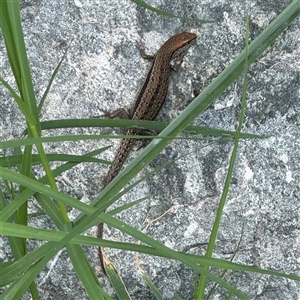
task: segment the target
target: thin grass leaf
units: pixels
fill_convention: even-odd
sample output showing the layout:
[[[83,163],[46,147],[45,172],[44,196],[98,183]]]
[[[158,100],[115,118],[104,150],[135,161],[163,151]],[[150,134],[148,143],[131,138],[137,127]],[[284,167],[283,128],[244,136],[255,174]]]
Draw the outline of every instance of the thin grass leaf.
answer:
[[[104,135],[68,135],[64,136],[45,137],[35,138],[29,138],[18,140],[3,141],[0,145],[0,149],[4,149],[18,147],[29,145],[32,145],[38,143],[60,142],[65,141],[73,141],[71,142],[77,141],[94,140],[98,140],[104,138],[106,139],[111,138],[121,138],[126,136],[124,135],[119,136],[111,135],[112,136]],[[145,138],[150,138],[154,139],[156,137],[140,136],[132,136],[132,138],[136,138],[137,139],[142,137]]]
[[[95,211],[85,220],[79,225],[73,229],[62,239],[58,242],[48,248],[46,255],[37,263],[33,266],[29,268],[18,282],[14,282],[2,295],[8,299],[19,298],[23,294],[33,280],[41,271],[45,266],[50,259],[62,248],[77,234],[81,233],[86,225],[93,219],[99,215],[102,217],[103,207]],[[58,192],[55,189],[54,192]]]
[[[51,76],[50,80],[44,93],[42,97],[38,106],[38,112],[40,113],[43,106],[45,100],[48,94],[54,80],[65,58],[70,47],[72,43],[73,39],[72,39],[69,45],[66,49],[61,59]]]
[[[33,115],[35,120],[39,119],[38,118],[37,109],[35,101],[35,96],[29,66],[21,25],[19,1],[10,1],[4,0],[0,2],[0,26],[2,30],[3,35],[7,51],[7,53],[10,63],[22,100],[29,106],[30,110]]]
[[[9,204],[1,211],[0,218],[1,221],[5,221],[30,197],[37,192],[35,191],[37,190],[31,189],[33,190],[27,189],[24,191],[16,197],[14,201]],[[54,170],[53,171],[54,176],[57,176],[77,165],[79,163],[73,163],[68,162],[68,163],[62,165]],[[85,156],[93,156],[98,154],[102,152],[108,148],[109,147],[105,147],[105,148],[98,149],[84,155]],[[39,178],[39,182],[44,183],[48,183],[47,177],[45,176],[40,179]],[[47,202],[43,205],[48,205],[53,206],[49,203]],[[52,207],[49,212],[56,209]],[[47,210],[46,206],[43,206],[43,209]],[[61,216],[57,216],[60,220]],[[57,223],[60,224],[60,222]]]
[[[231,257],[229,260],[231,262],[232,262],[240,248],[240,247],[242,240],[244,232],[244,224],[245,222],[243,222],[242,228],[239,240]],[[213,294],[217,287],[217,284],[214,284],[212,288],[210,290],[207,295],[207,299],[211,299],[210,298]],[[230,270],[226,269],[222,271],[220,275],[221,278],[224,278],[225,274]],[[245,221],[245,217],[244,220]]]
[[[87,293],[91,299],[112,299],[103,290],[99,282],[97,277],[85,256],[83,251],[81,247],[78,245],[67,244],[66,247],[74,268]],[[71,222],[64,227],[69,226],[65,229],[72,230]]]
[[[59,154],[47,154],[47,158],[49,162],[52,161],[60,161],[67,162],[65,161],[73,162],[77,162],[81,163],[86,162],[92,162],[111,165],[112,163],[105,160],[100,159],[96,158],[79,155]],[[14,155],[10,156],[0,157],[0,165],[3,167],[10,167],[18,165],[16,164],[21,164],[23,160],[23,155]],[[41,162],[40,156],[34,154],[30,157],[32,158],[31,164],[34,165],[40,164]]]
[[[39,247],[39,248],[28,253],[24,256],[19,259],[14,261],[11,265],[5,267],[1,265],[2,266],[1,270],[5,276],[1,276],[0,279],[1,286],[5,286],[8,283],[12,282],[16,279],[17,281],[23,275],[26,270],[40,260],[45,254],[48,249],[49,245],[53,245],[54,243],[49,242]],[[20,226],[24,226],[22,225],[17,225]]]
[[[149,276],[144,272],[142,272],[142,276],[144,280],[156,298],[156,299],[160,300],[164,300],[162,295],[158,289],[151,280]]]
[[[169,123],[165,122],[157,121],[135,120],[121,119],[63,119],[59,120],[45,121],[41,122],[41,126],[42,130],[61,128],[96,127],[94,128],[108,127],[131,128],[144,129],[148,129],[158,131],[162,131],[167,127]],[[227,135],[235,138],[236,133],[235,131],[231,131],[219,129],[211,128],[204,126],[192,126],[190,125],[185,128],[184,132],[188,132],[194,134],[199,134],[215,136],[223,136]],[[247,133],[243,133],[241,137],[248,138],[265,138],[265,136]],[[27,133],[27,129],[23,133],[25,136]]]
[[[176,292],[175,294],[175,298],[178,300],[183,300]]]
[[[115,139],[130,138],[139,140],[140,139],[144,139],[161,140],[162,138],[158,136],[140,135],[68,135],[64,136],[43,137],[37,138],[29,138],[18,140],[13,140],[1,142],[0,149],[5,149],[15,147],[19,147],[28,145],[32,145],[38,143],[44,143],[57,142],[70,141],[74,142],[75,141],[96,140],[103,139],[109,139],[113,138]],[[209,140],[206,138],[185,137],[167,136],[162,139],[171,140],[175,139],[180,140],[180,139],[187,140]]]
[[[0,188],[0,211],[1,211],[5,208],[6,204],[5,198],[1,187]]]
[[[119,275],[115,269],[112,264],[107,264],[109,265],[105,265],[105,269],[109,280],[111,284],[119,299],[126,300],[131,300],[131,298],[124,283],[122,279]]]
[[[277,276],[292,279],[300,282],[300,276],[279,272],[272,270],[267,270],[256,267],[248,266],[225,260],[190,254],[182,252],[176,252],[188,258],[196,264],[204,266],[209,266],[221,269],[224,269],[240,271],[246,271]],[[12,223],[0,222],[1,233],[2,233],[8,236],[21,237],[31,239],[45,240],[51,242],[58,242],[67,235],[67,232],[44,229],[40,229]],[[169,257],[157,249],[152,247],[130,243],[116,242],[88,236],[77,235],[72,238],[68,244],[86,245],[93,246],[103,246],[118,249],[120,249],[137,252],[163,257]],[[42,257],[36,253],[34,261],[30,258],[33,254],[31,252],[27,254],[28,259],[22,257],[20,261],[26,262],[27,267]],[[12,264],[8,264],[5,270],[5,274],[11,269],[17,269],[19,261]],[[99,222],[102,220],[98,217]],[[45,255],[43,251],[41,255]]]
[[[130,0],[133,2],[137,4],[142,7],[152,11],[156,13],[167,17],[183,19],[183,20],[196,21],[202,23],[211,23],[212,21],[207,20],[203,20],[190,18],[186,18],[174,15],[174,14],[169,13],[162,10],[157,9],[149,5],[143,1],[141,0]]]
[[[6,169],[0,166],[0,173],[3,179],[12,181],[28,187],[28,188],[46,195],[52,198],[62,202],[68,205],[86,213],[89,214],[94,212],[94,208],[90,207],[90,206],[83,203],[72,197],[62,193],[36,180],[34,180],[28,177],[18,173],[11,170]],[[3,213],[0,217],[2,221]],[[105,208],[103,206],[103,211]]]
[[[57,206],[52,200],[51,198],[40,193],[34,193],[34,196],[37,201],[41,206],[43,210],[43,211],[51,220],[58,228],[64,221],[59,210]]]
[[[18,105],[22,113],[30,123],[34,124],[35,122],[34,116],[33,115],[30,110],[29,106],[22,100],[20,96],[17,95],[17,94],[11,86],[1,77],[0,76],[0,81],[9,91],[11,95],[14,99]]]
[[[224,186],[220,201],[217,209],[215,221],[212,229],[207,249],[205,256],[210,257],[212,256],[213,251],[217,237],[218,232],[224,208],[229,190],[233,172],[233,169],[237,153],[238,146],[240,138],[240,135],[245,114],[246,101],[247,83],[247,74],[249,65],[248,62],[249,47],[248,43],[249,39],[249,19],[247,16],[246,21],[246,26],[245,49],[245,59],[243,91],[241,105],[241,109],[238,128],[237,129],[237,137],[236,137],[232,153]],[[203,300],[206,284],[206,279],[205,275],[200,277],[199,285],[195,294],[195,299]]]
[[[25,115],[30,137],[40,137],[41,132],[36,102],[26,49],[21,25],[19,1],[1,0],[1,6],[0,23],[7,51],[7,53],[14,76],[21,97],[21,99],[29,109],[30,118]],[[35,144],[42,161],[44,169],[48,177],[50,185],[54,188],[57,188],[51,169],[43,148],[39,142]],[[31,163],[32,146],[25,146],[24,159],[22,162],[21,172],[25,175],[29,176],[31,171],[30,161]],[[16,222],[24,222],[26,219],[26,212],[27,208],[25,202],[21,211],[15,215]],[[58,206],[65,221],[68,222],[68,217],[67,212],[62,203],[58,202]],[[23,189],[21,185],[20,189],[21,193]]]
[[[114,215],[130,208],[146,200],[150,199],[152,195],[148,195],[148,196],[142,198],[131,202],[127,204],[123,205],[112,210],[107,211],[108,214],[113,215]]]

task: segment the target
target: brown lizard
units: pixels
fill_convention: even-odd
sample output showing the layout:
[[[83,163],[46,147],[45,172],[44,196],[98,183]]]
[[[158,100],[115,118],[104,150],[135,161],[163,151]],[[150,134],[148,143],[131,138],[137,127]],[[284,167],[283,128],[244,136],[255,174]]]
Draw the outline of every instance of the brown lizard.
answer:
[[[139,93],[133,109],[131,119],[136,120],[153,120],[156,116],[164,102],[167,94],[169,77],[171,69],[177,70],[181,64],[184,55],[188,49],[196,40],[196,34],[187,32],[182,32],[171,37],[163,44],[154,57],[145,54],[144,48],[142,45],[138,45],[141,55],[145,58],[152,58],[154,59],[150,70],[144,83]],[[110,168],[104,182],[104,187],[106,187],[118,174],[133,147],[135,143],[136,139],[129,138],[127,139],[123,139],[114,159],[113,163]],[[118,115],[122,115],[129,119],[130,117],[124,109],[119,109],[111,113],[102,110],[106,116],[112,118]],[[103,259],[104,254],[102,248],[99,248],[99,255],[102,269],[105,274]],[[128,129],[125,135],[137,135],[142,131],[135,129]],[[103,233],[103,223],[98,224],[98,237],[102,239]]]

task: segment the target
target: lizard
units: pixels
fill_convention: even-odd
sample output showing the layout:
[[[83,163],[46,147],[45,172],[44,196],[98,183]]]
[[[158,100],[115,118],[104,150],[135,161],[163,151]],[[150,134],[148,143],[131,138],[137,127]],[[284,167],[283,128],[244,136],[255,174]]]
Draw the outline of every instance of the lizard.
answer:
[[[192,44],[196,41],[197,35],[193,33],[185,32],[181,32],[168,39],[160,48],[154,56],[146,55],[144,47],[141,43],[137,45],[142,57],[149,59],[153,59],[153,63],[135,102],[131,116],[122,108],[112,112],[101,110],[104,114],[110,118],[120,115],[135,120],[153,120],[156,116],[164,103],[167,94],[169,78],[171,70],[172,69],[177,71],[181,64],[183,57]],[[124,138],[121,143],[104,181],[104,188],[117,176],[131,151],[134,146],[136,139],[130,138]],[[103,250],[100,246],[99,251],[99,255],[102,271],[106,274],[104,267],[103,256]],[[142,131],[135,129],[128,129],[125,135],[137,135]],[[103,223],[98,224],[98,238],[102,238],[103,234]]]

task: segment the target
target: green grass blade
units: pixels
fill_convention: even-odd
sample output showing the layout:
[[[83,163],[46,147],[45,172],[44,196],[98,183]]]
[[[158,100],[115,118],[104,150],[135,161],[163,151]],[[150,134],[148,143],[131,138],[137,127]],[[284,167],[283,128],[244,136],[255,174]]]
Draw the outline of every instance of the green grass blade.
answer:
[[[111,215],[114,215],[130,208],[142,202],[151,198],[151,195],[144,197],[140,199],[136,200],[121,206],[107,212],[108,213]]]
[[[29,123],[34,124],[35,122],[35,120],[33,115],[31,112],[29,107],[13,89],[4,79],[0,77],[0,81],[9,91],[11,95],[14,99],[18,105],[23,114],[26,118]]]
[[[131,300],[131,298],[122,279],[119,275],[115,269],[112,264],[107,264],[109,265],[105,265],[105,269],[110,282],[117,295],[119,299],[126,300]]]
[[[36,191],[33,187],[33,189],[27,189],[18,195],[15,199],[15,201],[13,201],[4,208],[1,212],[0,216],[0,220],[3,221],[7,220],[26,200],[34,194],[36,193]],[[57,176],[77,165],[79,163],[69,162],[65,164],[64,164],[53,171],[54,176]],[[84,155],[85,156],[93,156],[98,154],[104,151],[107,147],[106,148],[102,148],[91,152]],[[47,177],[45,176],[40,179],[39,178],[39,182],[44,183],[48,183]],[[44,205],[50,205],[49,211],[55,211],[55,209],[53,208],[51,203],[46,202]],[[61,216],[57,216],[58,219],[57,222],[59,225],[60,223],[58,220],[60,220]],[[44,206],[43,207],[47,212],[47,208]],[[42,201],[40,204],[43,205]]]
[[[292,279],[300,282],[300,276],[279,272],[272,270],[267,270],[256,267],[243,265],[225,260],[190,254],[182,252],[176,252],[190,259],[194,264],[198,264],[204,266],[209,266],[217,268],[241,271],[246,271],[277,276]],[[1,233],[7,236],[27,238],[28,239],[32,239],[45,240],[51,242],[58,242],[68,234],[63,231],[59,231],[44,229],[40,229],[27,226],[4,222],[0,222]],[[120,249],[137,252],[163,257],[170,257],[159,250],[152,247],[129,243],[117,242],[86,236],[76,235],[70,240],[69,244],[96,246],[103,246],[118,249]],[[28,259],[22,257],[23,263],[28,261],[27,267],[36,261],[31,259],[32,252],[28,254],[27,253]],[[11,269],[17,269],[18,262],[13,265],[8,264],[5,272]],[[132,228],[136,235],[138,231]],[[39,255],[37,259],[42,258]],[[41,255],[45,255],[44,251]]]
[[[212,256],[221,220],[221,219],[229,190],[229,187],[231,182],[234,164],[236,157],[240,135],[244,118],[245,112],[246,102],[247,82],[248,60],[248,54],[249,46],[248,48],[249,34],[249,19],[247,16],[246,23],[246,41],[245,54],[246,52],[245,61],[245,68],[243,90],[241,110],[238,128],[237,129],[237,136],[235,140],[234,146],[231,157],[226,178],[225,183],[221,197],[218,207],[215,220],[210,237],[207,249],[205,256],[210,257]],[[204,298],[204,294],[206,285],[206,279],[205,275],[200,277],[199,285],[195,294],[195,298],[200,300]]]
[[[165,122],[157,121],[135,120],[119,119],[63,119],[57,120],[45,121],[41,122],[41,126],[42,130],[61,128],[95,127],[97,128],[106,127],[133,128],[144,129],[148,129],[158,131],[162,131],[167,127],[169,123]],[[204,126],[190,126],[192,125],[186,127],[184,131],[194,134],[199,134],[215,136],[230,136],[235,137],[236,133],[235,131],[231,131],[219,129],[211,128]],[[257,135],[253,134],[243,133],[242,137],[249,138],[266,138],[261,135]],[[27,135],[27,131],[24,131],[23,135]]]
[[[61,59],[51,76],[50,80],[44,93],[42,97],[38,106],[38,112],[40,113],[41,110],[43,106],[45,100],[48,94],[54,80],[65,58],[73,40],[72,39],[69,45],[65,51]]]
[[[56,244],[52,242],[48,242],[37,249],[29,253],[17,260],[16,260],[11,264],[6,266],[2,266],[1,270],[5,276],[1,276],[0,279],[1,286],[4,286],[8,283],[12,282],[15,280],[20,278],[26,270],[40,260],[44,256],[48,249],[50,245]],[[16,225],[19,226],[24,226],[22,225]],[[11,224],[8,225],[11,227]]]
[[[156,298],[156,299],[160,300],[164,300],[162,295],[158,289],[151,280],[148,275],[144,272],[142,272],[142,276],[144,280]]]
[[[88,224],[96,217],[100,214],[102,215],[103,208],[101,207],[95,211],[94,208],[91,215],[84,221],[73,229],[62,239],[49,248],[46,254],[40,261],[30,268],[21,279],[14,283],[5,291],[3,295],[8,299],[19,298],[25,291],[37,275],[45,266],[50,259],[62,248],[77,234],[81,233]],[[62,196],[62,194],[58,196],[66,199],[66,195]],[[55,193],[60,193],[55,190],[52,191]],[[50,190],[47,191],[50,192]]]
[[[78,245],[67,244],[66,247],[74,268],[88,295],[90,299],[106,299],[110,298],[103,290],[98,280],[98,279],[84,254],[83,249]],[[68,231],[72,230],[71,223],[67,223]]]
[[[52,161],[60,161],[67,162],[65,161],[82,163],[85,162],[93,162],[105,164],[111,164],[111,163],[105,160],[100,159],[96,158],[79,155],[59,154],[47,154],[47,158],[49,162]],[[3,167],[10,167],[18,165],[16,164],[21,164],[23,160],[23,155],[14,155],[10,156],[0,157],[0,165]],[[41,164],[41,160],[39,155],[34,155],[34,153],[31,157],[32,160],[31,163],[33,165]]]
[[[51,198],[47,196],[40,193],[34,193],[34,196],[37,201],[41,206],[43,210],[43,211],[53,222],[58,228],[64,221],[60,212],[57,206],[52,200]]]
[[[72,197],[62,193],[36,180],[29,178],[28,177],[18,173],[11,170],[6,169],[0,166],[0,174],[3,179],[18,183],[22,185],[26,186],[30,189],[34,190],[35,192],[39,192],[52,198],[60,201],[64,203],[80,210],[88,214],[94,212],[94,209],[88,205],[85,204]],[[4,214],[1,214],[0,219],[2,220]]]
[[[166,12],[162,10],[157,9],[149,5],[143,1],[141,0],[130,0],[133,2],[144,8],[145,8],[154,12],[161,15],[172,18],[177,18],[185,20],[196,21],[202,23],[210,23],[213,21],[188,18],[180,17],[170,13]]]
[[[22,101],[29,107],[34,120],[35,120],[33,124],[37,125],[38,113],[29,65],[26,53],[26,49],[21,26],[20,11],[19,1],[2,0],[0,3],[0,24],[2,31],[7,51],[7,53],[17,86],[21,96]]]
[[[74,135],[68,135],[64,136],[43,137],[37,138],[28,138],[19,140],[15,140],[3,141],[0,145],[0,149],[4,149],[23,146],[28,145],[32,145],[38,143],[60,142],[67,141],[72,141],[72,142],[76,141],[95,140],[104,139],[117,138],[119,139],[124,137],[138,139],[144,139],[161,140],[162,138],[157,136],[154,136],[132,135],[133,136],[127,135]],[[169,136],[163,137],[164,140],[169,140],[169,142],[175,139],[180,139],[205,140],[202,138],[197,138],[193,137],[191,138],[187,137],[182,138],[168,135]],[[256,138],[258,137],[253,137]]]

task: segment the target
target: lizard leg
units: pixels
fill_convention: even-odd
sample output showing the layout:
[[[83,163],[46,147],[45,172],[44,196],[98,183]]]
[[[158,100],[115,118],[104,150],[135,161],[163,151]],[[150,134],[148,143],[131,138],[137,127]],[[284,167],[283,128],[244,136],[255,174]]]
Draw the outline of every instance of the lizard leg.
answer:
[[[140,149],[145,147],[150,143],[152,139],[143,138],[141,139],[137,139],[142,142],[142,145],[139,147],[138,147],[136,151],[140,150]],[[153,130],[146,130],[144,129],[139,132],[140,135],[146,135],[155,136],[158,134]]]
[[[172,70],[174,71],[178,71],[178,70],[180,67],[183,61],[183,54],[181,57],[181,55],[177,57],[172,60],[170,65]]]
[[[125,109],[121,108],[120,108],[116,110],[111,112],[101,109],[99,109],[100,111],[104,113],[105,114],[101,116],[105,116],[109,118],[114,118],[118,116],[122,117],[124,119],[130,119],[130,117],[128,113]]]
[[[144,59],[153,60],[155,56],[153,55],[149,55],[145,53],[145,44],[142,42],[136,42],[136,46],[140,53],[140,54]]]

